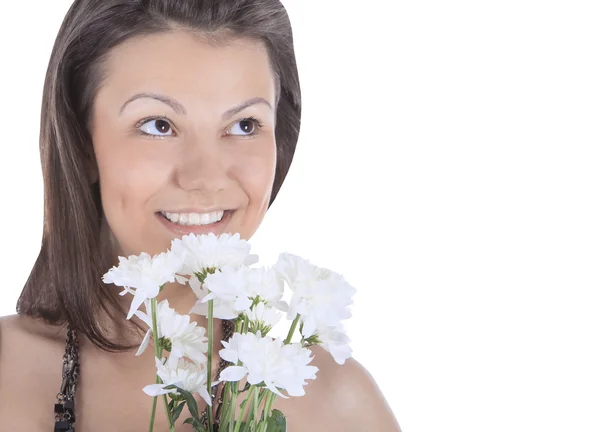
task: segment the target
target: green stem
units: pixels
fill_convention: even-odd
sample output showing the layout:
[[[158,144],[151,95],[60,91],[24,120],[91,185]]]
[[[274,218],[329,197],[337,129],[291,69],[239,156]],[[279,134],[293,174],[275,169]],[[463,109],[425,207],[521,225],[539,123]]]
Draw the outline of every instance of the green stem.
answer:
[[[239,382],[226,382],[223,394],[223,404],[220,427],[225,432],[232,432],[235,425],[235,421],[237,401],[239,390]],[[243,328],[244,323],[243,320],[235,320],[235,326],[234,333],[241,333]]]
[[[264,411],[265,413],[266,403],[263,406],[263,402],[265,402],[267,396],[271,393],[268,389],[264,388],[260,390],[260,398],[258,404],[259,409],[262,405],[263,407],[261,420],[265,416]]]
[[[159,344],[159,338],[157,324],[156,311],[157,307],[156,298],[152,298],[151,301],[152,325],[153,333],[155,356],[162,361],[162,348]],[[172,418],[168,408],[168,402],[166,396],[167,395],[163,395],[164,406],[169,425],[169,430],[173,432],[175,431],[174,427],[172,423]],[[155,413],[156,409],[156,401],[157,397],[154,397],[152,413],[151,414],[151,420],[150,431],[153,431]],[[156,381],[158,384],[162,382],[157,375]]]
[[[267,389],[265,389],[265,394],[263,397],[266,395],[266,400],[262,415],[260,424],[257,432],[266,432],[268,425],[268,421],[272,407],[273,402],[276,395]]]
[[[256,386],[251,386],[248,394],[245,401],[246,405],[241,410],[239,414],[237,422],[235,426],[234,432],[239,432],[239,430],[241,426],[244,414],[245,413],[248,402],[253,395],[254,391],[256,388]]]
[[[300,314],[297,314],[297,315],[293,322],[286,339],[284,343],[286,344],[290,344],[292,338],[297,326],[300,319]]]
[[[272,413],[273,405],[277,397],[278,396],[274,393],[271,393],[269,396],[267,411],[267,416],[270,417]]]
[[[149,432],[153,432],[156,410],[157,401],[158,397],[156,395],[154,398],[153,396],[153,401],[151,415],[150,419]],[[160,379],[157,374],[156,379],[155,383],[160,383]]]
[[[207,371],[207,388],[209,395],[212,395],[212,367],[213,345],[213,300],[208,301],[208,348]],[[213,414],[211,406],[207,407],[208,429],[209,432],[213,432]]]
[[[232,402],[229,421],[234,423],[235,421],[235,417],[238,397],[239,387],[239,382],[231,382],[232,388]]]
[[[229,422],[228,420],[230,407],[233,405],[229,400],[230,382],[226,382],[223,390],[222,397],[223,402],[221,414],[221,420],[220,427],[223,427],[225,432]]]
[[[243,334],[244,334],[248,333],[249,321],[249,319],[245,317],[243,322],[242,333]]]
[[[166,394],[163,394],[163,399],[165,410],[167,417],[169,425],[169,428],[170,432],[175,432],[175,428],[173,424],[171,413],[169,412],[167,396]]]
[[[257,426],[259,421],[258,411],[260,403],[259,399],[259,395],[260,391],[259,392],[255,392],[254,395],[252,406],[252,419],[255,426]],[[254,426],[252,429],[254,430]]]

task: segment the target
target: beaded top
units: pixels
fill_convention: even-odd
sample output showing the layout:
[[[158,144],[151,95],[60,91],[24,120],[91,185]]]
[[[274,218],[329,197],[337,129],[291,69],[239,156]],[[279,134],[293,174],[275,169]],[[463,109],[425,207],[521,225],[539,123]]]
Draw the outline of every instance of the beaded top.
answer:
[[[68,324],[65,351],[63,356],[62,379],[61,387],[57,397],[57,401],[54,406],[55,420],[54,432],[75,432],[75,424],[76,420],[75,411],[75,395],[77,386],[79,379],[79,346],[76,331]],[[223,340],[229,340],[233,335],[235,326],[233,322],[229,320],[222,320],[223,330]],[[220,413],[223,401],[219,398],[216,405],[216,413],[214,422],[217,431],[220,419]],[[206,428],[208,424],[208,419],[207,406],[201,414],[201,421]],[[212,387],[211,396],[214,403],[222,384]],[[227,361],[221,359],[216,374],[217,378],[227,365]]]

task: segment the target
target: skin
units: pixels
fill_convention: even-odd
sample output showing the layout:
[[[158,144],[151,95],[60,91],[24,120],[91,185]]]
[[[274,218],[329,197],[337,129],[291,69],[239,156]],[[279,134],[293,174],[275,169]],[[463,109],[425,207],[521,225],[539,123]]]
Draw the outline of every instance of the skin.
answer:
[[[95,100],[91,130],[98,170],[91,175],[100,180],[103,207],[108,225],[114,236],[115,256],[165,251],[177,235],[164,227],[155,212],[187,209],[221,208],[235,210],[222,232],[239,232],[242,238],[250,239],[261,223],[267,209],[275,171],[275,88],[266,50],[259,42],[233,39],[225,46],[210,45],[201,38],[181,31],[132,39],[113,49],[107,64],[108,75]],[[0,424],[8,430],[47,431],[53,423],[53,404],[60,385],[65,331],[22,316],[0,318]],[[276,400],[275,407],[286,413],[289,431],[400,431],[379,389],[366,370],[351,358],[341,367],[322,349],[315,347],[313,364],[319,368],[318,379],[308,383],[305,397]],[[105,431],[117,427],[121,432],[147,430],[152,400],[140,390],[154,381],[153,349],[137,358],[132,352],[108,353],[97,349],[84,337],[80,341],[81,376],[77,394],[77,429],[89,432]],[[160,294],[180,313],[186,313],[196,300],[191,290],[171,285]],[[178,102],[186,113],[153,98],[139,98],[123,106],[133,96],[142,92],[160,94]],[[262,102],[253,104],[232,116],[223,119],[223,113],[253,98],[261,98]],[[167,430],[163,408],[159,406],[155,431]],[[156,116],[166,117],[165,123],[147,119]],[[198,325],[206,326],[206,319],[197,316]],[[255,117],[261,125],[243,119]],[[189,426],[178,426],[177,430],[190,430]],[[146,137],[139,130],[155,135]],[[123,337],[116,328],[115,337]],[[133,342],[141,342],[141,333]],[[216,333],[222,332],[217,322]]]

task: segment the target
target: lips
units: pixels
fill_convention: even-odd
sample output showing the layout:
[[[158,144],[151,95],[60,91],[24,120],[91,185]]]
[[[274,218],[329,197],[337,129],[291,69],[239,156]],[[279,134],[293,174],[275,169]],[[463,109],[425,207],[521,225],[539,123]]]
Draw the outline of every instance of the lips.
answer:
[[[221,234],[231,218],[235,210],[226,210],[221,220],[218,222],[207,225],[181,225],[172,222],[164,216],[161,212],[157,212],[156,215],[162,225],[172,233],[179,235],[195,234],[199,235],[212,233],[216,235]]]
[[[223,217],[226,211],[222,210],[206,213],[181,213],[165,212],[161,212],[167,219],[176,224],[183,225],[208,225],[219,222]]]

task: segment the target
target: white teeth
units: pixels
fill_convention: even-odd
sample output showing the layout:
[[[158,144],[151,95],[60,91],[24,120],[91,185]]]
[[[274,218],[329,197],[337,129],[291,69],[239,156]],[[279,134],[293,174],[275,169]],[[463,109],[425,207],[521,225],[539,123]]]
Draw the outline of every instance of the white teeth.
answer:
[[[220,221],[223,217],[224,211],[220,210],[215,212],[202,214],[198,213],[180,213],[161,212],[165,217],[172,222],[177,224],[189,226],[194,226],[209,225]]]

